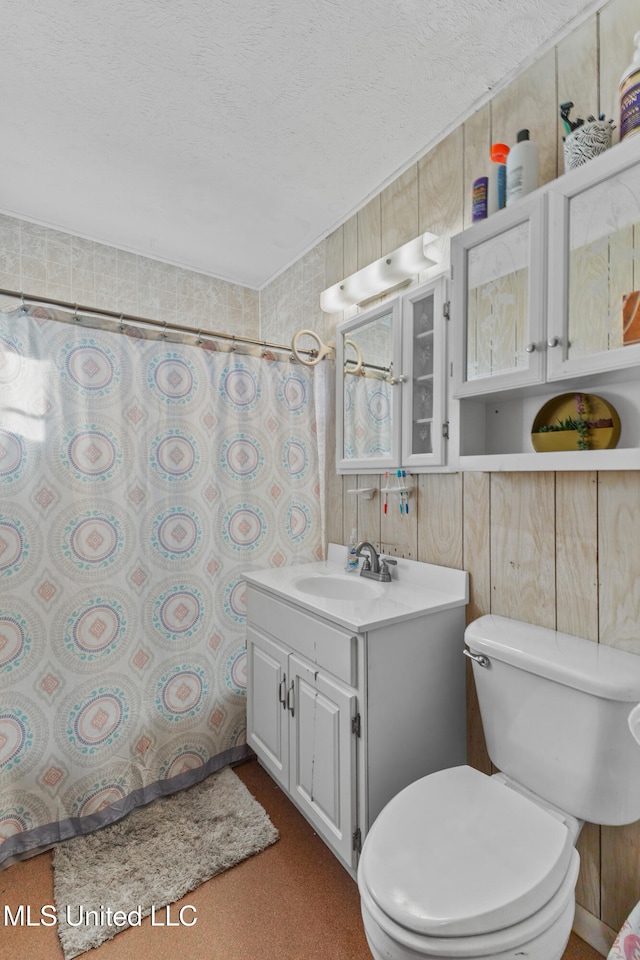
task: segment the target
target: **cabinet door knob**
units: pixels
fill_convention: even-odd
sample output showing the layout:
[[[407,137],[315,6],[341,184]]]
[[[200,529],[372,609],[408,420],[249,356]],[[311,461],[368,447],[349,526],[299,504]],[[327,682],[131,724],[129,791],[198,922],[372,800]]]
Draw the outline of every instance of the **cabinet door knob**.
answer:
[[[536,348],[536,345],[533,341],[525,346],[525,352],[530,353],[528,354],[535,352]]]
[[[291,681],[287,696],[287,702],[288,708],[291,714],[292,718],[294,717],[294,706],[295,700],[294,681]]]
[[[279,694],[278,698],[284,709],[287,709],[287,705],[286,700],[287,700],[286,691],[286,675],[283,675],[279,687]]]
[[[560,343],[560,338],[556,336],[555,336],[548,338],[547,343],[548,347],[553,348],[559,345]]]

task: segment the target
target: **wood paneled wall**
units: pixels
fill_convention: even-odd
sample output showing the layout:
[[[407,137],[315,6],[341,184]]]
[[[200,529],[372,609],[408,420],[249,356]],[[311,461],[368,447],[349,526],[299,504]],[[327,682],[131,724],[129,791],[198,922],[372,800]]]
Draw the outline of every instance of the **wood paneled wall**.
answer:
[[[384,485],[381,477],[329,477],[328,539],[345,543],[353,527],[388,553],[469,570],[471,594],[468,620],[490,612],[569,632],[640,654],[640,472],[564,473],[510,473],[433,474],[414,476],[409,516],[401,517],[394,500],[385,516],[379,494],[368,502],[347,491],[357,486]],[[540,150],[541,181],[546,182],[563,172],[561,127],[557,103],[571,98],[576,105],[576,115],[604,113],[617,119],[616,84],[633,51],[633,33],[640,28],[639,0],[612,0],[544,55],[326,240],[325,282],[331,284],[425,230],[440,234],[444,263],[448,262],[449,238],[471,223],[471,184],[488,170],[490,142],[514,142],[518,129],[528,127]],[[585,825],[579,844],[582,862],[577,901],[613,933],[640,898],[640,824],[620,829]],[[490,771],[471,681],[468,708],[468,760],[482,770]]]

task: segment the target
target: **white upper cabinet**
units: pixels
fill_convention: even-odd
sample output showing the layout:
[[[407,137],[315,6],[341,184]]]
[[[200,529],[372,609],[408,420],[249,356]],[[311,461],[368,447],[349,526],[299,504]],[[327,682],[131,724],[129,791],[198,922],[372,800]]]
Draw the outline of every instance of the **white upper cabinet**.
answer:
[[[547,348],[549,381],[640,365],[640,149],[637,141],[629,141],[612,150],[551,185],[548,193],[549,213],[549,296]]]
[[[521,200],[513,206],[477,223],[451,240],[455,344],[453,362],[454,396],[472,396],[540,382],[544,379],[544,351],[541,346],[544,337],[545,247],[545,198],[537,192],[532,197]]]
[[[453,354],[451,358],[452,395],[459,400],[459,432],[451,459],[463,470],[525,470],[640,469],[640,137],[618,145],[451,239]],[[602,401],[619,416],[620,430],[614,448],[599,447],[591,433],[586,447],[571,450],[560,437],[557,452],[542,452],[538,436],[543,406],[548,412],[565,393],[574,405]],[[553,419],[542,427],[553,429],[561,418]]]
[[[366,473],[406,467],[416,471],[442,466],[446,461],[446,413],[445,392],[446,334],[444,312],[446,280],[442,276],[411,289],[408,293],[338,324],[336,334],[336,460],[338,473]]]

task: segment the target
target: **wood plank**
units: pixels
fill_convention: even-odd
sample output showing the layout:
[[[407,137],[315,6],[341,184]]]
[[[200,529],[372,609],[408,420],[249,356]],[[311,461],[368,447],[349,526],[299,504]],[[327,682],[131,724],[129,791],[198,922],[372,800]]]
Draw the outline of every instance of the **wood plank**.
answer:
[[[557,177],[557,121],[558,107],[556,93],[555,49],[551,49],[495,96],[491,102],[492,132],[493,141],[503,142],[512,147],[516,142],[517,134],[520,129],[529,129],[531,141],[537,143],[539,156],[540,186]]]
[[[472,222],[472,199],[473,183],[477,178],[489,175],[492,162],[490,158],[491,140],[491,104],[487,103],[463,123],[464,148],[463,179],[464,228],[470,226]]]
[[[606,924],[618,931],[628,915],[638,901],[640,869],[640,821],[630,825],[617,827],[602,827],[602,868],[601,885],[602,897],[601,918]]]
[[[574,30],[557,45],[557,80],[558,104],[565,101],[571,101],[575,104],[571,112],[571,118],[585,118],[590,115],[599,116],[598,63],[598,17],[594,15]],[[556,120],[558,152],[558,174],[565,173],[563,141],[565,129],[558,110]]]
[[[357,253],[358,261],[357,266],[358,270],[381,257],[383,253],[381,243],[381,198],[379,193],[363,207],[357,214]]]
[[[430,231],[439,237],[436,246],[441,256],[441,265],[443,269],[450,263],[449,244],[450,238],[463,229],[463,163],[464,149],[463,130],[461,125],[418,161],[419,210],[419,233]]]
[[[417,163],[413,165],[381,192],[381,256],[394,250],[403,244],[417,237],[419,233],[418,198],[418,170]]]
[[[597,476],[595,472],[586,471],[571,473],[561,472],[556,475],[556,585],[557,600],[556,621],[558,630],[594,641],[598,641],[598,529]]]
[[[341,226],[327,237],[325,243],[325,286],[330,286],[341,281],[345,277],[344,266],[344,249],[345,235],[344,226]]]
[[[354,273],[359,269],[358,258],[358,215],[356,213],[343,224],[344,237],[343,251],[344,265],[344,269],[343,278]]]
[[[463,567],[469,574],[470,600],[467,609],[467,623],[490,611],[490,474],[470,472],[463,475]],[[492,773],[492,766],[487,752],[473,676],[470,663],[467,667],[467,762],[488,775]]]
[[[576,902],[595,916],[600,916],[600,881],[601,861],[600,854],[601,828],[593,824],[585,823],[577,842],[577,848],[580,858],[580,871],[576,888]]]
[[[416,492],[417,488],[416,477],[409,476],[406,483],[412,490],[409,502],[409,514],[400,513],[400,499],[399,494],[389,494],[388,499],[388,506],[387,513],[381,515],[381,550],[392,556],[399,556],[414,560],[417,559],[417,546],[419,517]],[[399,481],[395,475],[395,471],[390,471],[388,483],[390,488],[397,486]],[[381,492],[381,504],[384,505],[384,487],[387,481],[382,477]]]
[[[435,473],[418,475],[417,491],[419,524],[418,529],[417,557],[419,561],[460,569],[463,565],[462,510],[462,499],[463,479],[461,473]]]
[[[491,612],[500,615],[555,629],[555,533],[554,500],[555,475],[550,473],[495,474],[491,474]]]
[[[640,535],[640,471],[605,471],[598,473],[598,520],[599,593],[600,642],[640,654],[640,638],[638,620],[638,612],[640,608]]]
[[[357,502],[357,495],[347,492],[358,487],[358,479],[357,475],[346,475],[342,477],[343,495],[343,518],[342,543],[348,544],[351,534],[352,529],[358,527]]]
[[[467,610],[467,623],[491,611],[490,522],[490,474],[484,473],[468,472],[463,475],[463,567],[469,574],[470,598]]]
[[[357,476],[357,488],[363,488],[374,487],[377,491],[369,501],[363,495],[349,494],[351,498],[357,500],[357,522],[358,536],[360,540],[365,539],[372,543],[378,550],[380,541],[381,531],[380,508],[381,500],[379,493],[380,483],[380,476],[369,474]]]

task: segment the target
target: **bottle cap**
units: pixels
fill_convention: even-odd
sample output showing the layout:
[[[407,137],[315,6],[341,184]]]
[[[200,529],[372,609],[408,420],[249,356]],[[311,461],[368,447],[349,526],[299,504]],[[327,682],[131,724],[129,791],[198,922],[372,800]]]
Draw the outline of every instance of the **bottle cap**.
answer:
[[[527,141],[530,139],[529,134],[529,129],[523,129],[518,132],[517,137],[517,142]]]
[[[509,152],[509,146],[503,143],[496,143],[492,145],[490,153],[491,160],[498,163],[505,163]]]

